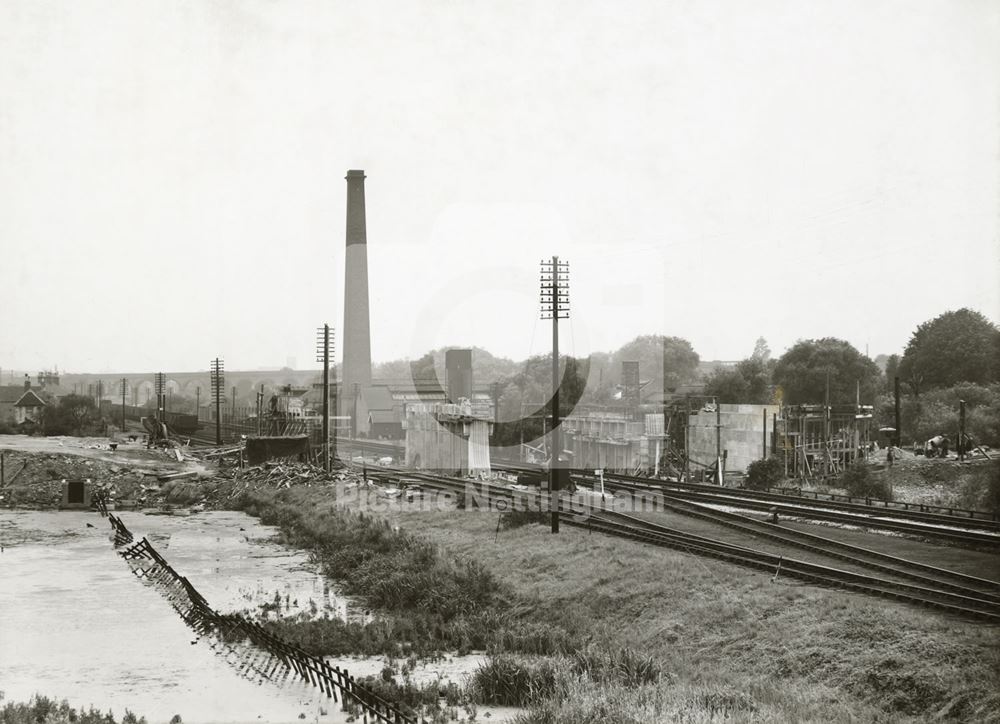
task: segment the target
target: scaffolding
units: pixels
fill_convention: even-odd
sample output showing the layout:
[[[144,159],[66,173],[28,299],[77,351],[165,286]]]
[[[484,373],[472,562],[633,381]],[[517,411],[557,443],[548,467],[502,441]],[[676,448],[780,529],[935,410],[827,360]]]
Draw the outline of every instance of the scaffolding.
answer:
[[[786,476],[808,481],[836,476],[856,461],[868,459],[871,448],[871,430],[874,408],[870,405],[796,405],[782,407],[773,427],[772,438],[772,454],[783,460]]]

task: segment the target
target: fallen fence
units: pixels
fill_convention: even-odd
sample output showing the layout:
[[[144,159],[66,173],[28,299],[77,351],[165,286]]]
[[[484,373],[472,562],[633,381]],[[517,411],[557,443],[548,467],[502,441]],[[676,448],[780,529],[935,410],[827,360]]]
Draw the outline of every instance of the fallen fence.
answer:
[[[210,641],[210,647],[236,669],[239,675],[262,684],[264,680],[281,683],[291,675],[317,688],[352,713],[360,712],[366,724],[371,721],[390,724],[426,724],[426,720],[406,713],[357,681],[347,671],[284,641],[259,625],[238,614],[221,614],[215,611],[188,580],[176,572],[145,537],[137,541],[121,519],[107,511],[104,501],[99,500],[98,510],[109,519],[114,535],[114,545],[119,555],[128,562],[133,573],[145,584],[155,587],[168,601],[190,628]]]

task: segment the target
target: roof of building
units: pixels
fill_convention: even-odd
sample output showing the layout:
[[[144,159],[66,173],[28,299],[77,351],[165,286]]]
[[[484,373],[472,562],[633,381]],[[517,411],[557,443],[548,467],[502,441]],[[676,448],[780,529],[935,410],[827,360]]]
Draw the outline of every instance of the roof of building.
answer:
[[[22,390],[23,393],[15,403],[14,407],[39,407],[44,406],[47,404],[33,389],[28,389],[26,390]]]
[[[382,386],[371,386],[364,389],[364,394],[365,402],[369,410],[374,411],[391,411],[395,404],[389,388]]]
[[[369,413],[369,417],[371,424],[401,424],[401,420],[396,411],[390,410],[371,410]]]
[[[22,385],[7,385],[5,386],[0,386],[0,403],[13,404],[17,402],[27,389]]]

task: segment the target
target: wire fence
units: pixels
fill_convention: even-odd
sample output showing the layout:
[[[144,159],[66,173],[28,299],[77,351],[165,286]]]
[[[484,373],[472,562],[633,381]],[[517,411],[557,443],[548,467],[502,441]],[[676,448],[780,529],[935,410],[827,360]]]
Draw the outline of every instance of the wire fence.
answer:
[[[132,573],[141,581],[161,593],[190,628],[209,641],[210,647],[245,678],[261,683],[267,681],[282,683],[291,676],[317,688],[329,698],[341,703],[345,711],[362,716],[364,720],[389,724],[427,724],[423,718],[404,711],[360,683],[347,671],[284,641],[259,625],[238,614],[222,614],[217,612],[186,578],[177,573],[145,537],[137,541],[122,520],[108,511],[103,500],[96,501],[101,514],[109,519],[114,535],[114,546],[119,556],[129,563]]]

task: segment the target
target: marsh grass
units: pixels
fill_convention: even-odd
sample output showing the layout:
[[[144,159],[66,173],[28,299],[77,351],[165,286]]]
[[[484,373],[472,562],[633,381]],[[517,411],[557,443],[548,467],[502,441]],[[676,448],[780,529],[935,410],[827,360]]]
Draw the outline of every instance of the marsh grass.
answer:
[[[302,646],[316,653],[377,653],[371,649],[486,649],[492,656],[474,678],[468,694],[475,702],[527,702],[521,723],[772,721],[898,721],[923,720],[1000,722],[998,628],[948,618],[908,606],[790,582],[716,562],[571,529],[553,537],[544,526],[525,525],[517,535],[495,538],[496,517],[456,511],[397,513],[393,523],[421,533],[419,538],[389,527],[382,520],[331,509],[319,495],[286,490],[288,494],[250,503],[267,521],[281,525],[291,543],[312,549],[332,577],[342,580],[349,593],[378,595],[388,614],[364,628],[338,622],[298,623]],[[397,581],[398,589],[386,590],[386,580]],[[435,590],[418,590],[412,580]]]
[[[502,650],[534,654],[551,654],[572,651],[578,643],[562,628],[516,615],[524,607],[510,589],[502,586],[483,564],[468,556],[445,556],[435,544],[393,528],[384,519],[328,505],[316,506],[307,493],[262,491],[245,495],[236,506],[267,524],[279,527],[287,543],[310,550],[327,575],[340,582],[346,593],[360,597],[383,614],[370,623],[345,622],[338,619],[301,616],[264,622],[272,631],[309,652],[320,655],[352,654],[429,657],[440,651]]]
[[[36,694],[26,703],[7,702],[0,709],[0,723],[9,724],[119,724],[111,712],[103,713],[93,708],[76,710],[65,700],[57,700]],[[135,715],[126,708],[120,724],[146,724],[146,719]]]

